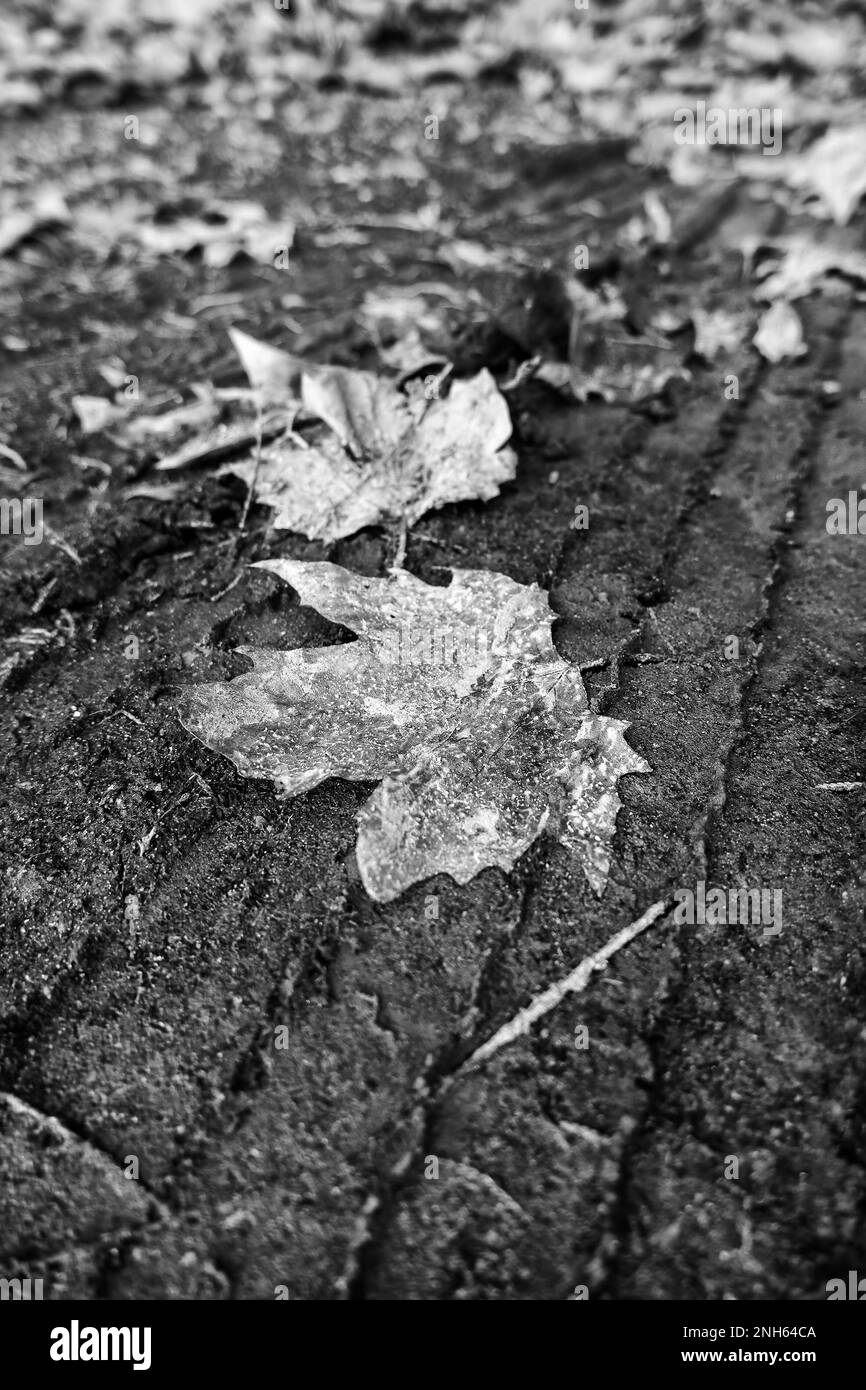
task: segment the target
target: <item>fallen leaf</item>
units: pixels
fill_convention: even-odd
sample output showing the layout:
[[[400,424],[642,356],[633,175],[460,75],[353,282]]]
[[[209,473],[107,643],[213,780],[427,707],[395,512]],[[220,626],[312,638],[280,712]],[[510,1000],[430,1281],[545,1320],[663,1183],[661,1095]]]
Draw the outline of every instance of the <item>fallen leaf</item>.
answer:
[[[491,248],[477,241],[452,237],[442,245],[439,256],[459,275],[467,270],[474,271],[492,270],[497,271],[506,270],[516,265],[526,265],[531,264],[530,258],[518,248]]]
[[[333,229],[314,232],[313,238],[317,247],[324,248],[354,246],[365,246],[370,244],[372,238],[367,234],[350,225],[344,225]]]
[[[258,340],[238,329],[229,328],[228,333],[251,387],[254,400],[268,416],[260,422],[261,440],[270,441],[282,433],[291,422],[300,404],[299,394],[302,371],[311,372],[315,370],[291,354]],[[159,471],[172,471],[194,465],[221,462],[231,456],[253,449],[259,441],[259,428],[250,415],[224,423],[219,421],[218,393],[210,392],[205,395],[204,400],[214,402],[210,413],[203,413],[201,421],[206,433],[188,440],[171,453],[162,458],[156,466]],[[238,391],[233,396],[242,398],[246,393]]]
[[[140,482],[124,490],[123,495],[125,499],[143,498],[160,502],[172,502],[185,490],[183,484],[179,483],[151,484]]]
[[[763,315],[753,339],[753,343],[767,360],[773,363],[777,363],[787,358],[796,358],[805,354],[807,349],[803,336],[802,324],[797,314],[785,301],[778,300]]]
[[[238,329],[229,328],[228,333],[252,388],[257,393],[262,407],[275,406],[287,407],[299,403],[300,379],[306,365],[297,357],[254,338]]]
[[[660,365],[647,362],[640,365],[626,362],[585,371],[567,363],[543,362],[531,374],[563,394],[584,403],[592,397],[600,397],[608,403],[633,404],[650,401],[662,394],[670,382],[677,380],[691,381],[691,372],[679,365]]]
[[[666,245],[671,241],[672,233],[672,219],[661,198],[654,190],[649,190],[644,196],[644,208],[648,219],[650,234],[656,245]]]
[[[12,210],[0,218],[0,257],[16,249],[21,242],[52,226],[68,225],[70,215],[62,194],[54,188],[47,188],[37,195],[29,208]]]
[[[74,395],[71,400],[71,405],[78,419],[81,430],[85,435],[102,431],[120,420],[125,419],[128,412],[126,408],[120,407],[103,397],[87,395]]]
[[[312,539],[334,540],[388,519],[400,519],[410,526],[427,511],[458,501],[493,498],[516,473],[514,451],[504,446],[512,431],[508,407],[486,369],[466,381],[455,381],[447,398],[429,401],[401,394],[391,382],[370,373],[332,367],[302,377],[303,406],[326,425],[308,446],[290,434],[263,451],[258,466],[255,456],[225,464],[225,470],[255,486],[257,499],[275,508],[274,527],[300,532]]]
[[[847,25],[837,16],[831,29],[822,21],[811,23],[798,23],[783,35],[785,53],[803,66],[817,72],[830,72],[845,68],[849,63],[858,68],[861,56],[856,49],[856,27]]]
[[[155,208],[134,194],[127,194],[107,205],[93,197],[75,207],[72,216],[73,231],[79,240],[106,251],[116,248],[156,257],[191,254],[199,250],[204,266],[217,269],[226,267],[241,253],[256,261],[274,264],[278,253],[287,256],[294,242],[295,224],[289,216],[273,222],[261,204],[247,200],[213,200],[208,194],[190,191],[182,203],[168,201]]]
[[[21,455],[10,446],[0,441],[0,457],[7,459],[15,468],[25,473],[29,471],[27,463]]]
[[[208,392],[195,399],[157,414],[139,414],[143,403],[135,398],[112,401],[100,396],[78,395],[72,397],[71,403],[83,434],[92,434],[111,429],[117,432],[117,442],[126,447],[133,447],[176,438],[185,432],[213,427],[220,414],[220,403]]]
[[[774,33],[732,27],[725,39],[726,47],[741,58],[750,73],[758,65],[775,69],[787,58],[817,73],[843,70],[850,65],[857,67],[860,56],[858,50],[859,28],[852,16],[851,23],[834,14],[832,26],[823,21],[811,23],[796,20]],[[786,22],[794,17],[786,15]]]
[[[249,419],[226,423],[219,423],[203,435],[197,435],[170,454],[163,457],[155,466],[157,471],[172,471],[187,467],[221,463],[232,455],[240,454],[256,446],[259,437],[258,430]],[[285,419],[272,426],[263,425],[260,438],[270,440],[285,430]]]
[[[708,311],[696,306],[690,311],[694,329],[694,352],[708,361],[712,361],[720,352],[729,353],[738,349],[742,343],[746,327],[745,315],[733,314],[722,310]]]
[[[356,316],[357,322],[375,346],[378,354],[384,364],[404,377],[417,372],[428,365],[445,363],[441,349],[448,335],[444,319],[445,306],[458,304],[462,309],[466,302],[447,287],[428,286],[428,294],[404,290],[372,292],[366,294]],[[435,293],[439,303],[433,307],[430,301]]]
[[[818,196],[824,207],[840,226],[848,222],[866,189],[866,126],[859,126],[832,130],[796,158],[787,171],[787,180],[792,186],[801,188]]]
[[[398,339],[388,347],[378,347],[378,354],[384,365],[399,373],[398,382],[418,374],[425,368],[430,368],[433,375],[447,364],[447,359],[430,348],[426,347],[417,329],[410,329],[402,338]]]
[[[210,427],[219,416],[220,404],[210,396],[206,395],[157,414],[142,414],[133,416],[124,424],[122,432],[125,444],[136,445],[156,441],[173,439],[187,430],[199,430]]]
[[[448,587],[430,586],[401,569],[387,579],[360,576],[333,564],[280,560],[257,564],[292,585],[303,603],[359,634],[356,642],[310,650],[239,648],[254,668],[228,683],[205,684],[189,691],[181,715],[184,726],[208,747],[232,760],[243,776],[272,778],[283,795],[298,796],[331,777],[380,783],[359,814],[357,860],[363,883],[372,898],[389,902],[416,881],[444,871],[463,884],[487,866],[508,870],[538,835],[547,830],[571,850],[597,895],[606,885],[619,800],[618,777],[651,769],[624,741],[626,723],[591,713],[579,669],[561,659],[549,632],[554,618],[545,592],[490,571],[454,570]]]
[[[792,237],[776,243],[782,253],[781,258],[763,262],[756,272],[762,283],[755,291],[756,298],[769,301],[781,299],[790,301],[810,295],[829,274],[836,274],[860,283],[866,282],[866,256],[861,252],[818,243],[806,237]]]
[[[634,336],[626,325],[629,309],[619,289],[605,282],[597,290],[589,289],[575,280],[565,285],[571,310],[568,361],[555,360],[542,351],[540,364],[533,368],[533,375],[553,388],[582,402],[593,396],[599,396],[611,403],[637,404],[657,397],[672,379],[690,380],[690,374],[672,355],[670,345],[651,333]]]
[[[241,252],[256,260],[272,263],[278,250],[288,251],[294,240],[295,225],[288,219],[277,223],[271,222],[261,204],[249,201],[215,202],[207,207],[206,216],[179,216],[171,220],[156,222],[142,221],[135,231],[141,245],[155,255],[186,254],[197,249],[201,249],[204,265],[213,268],[224,268]]]
[[[128,378],[127,368],[120,359],[116,358],[112,361],[100,364],[98,369],[100,374],[109,386],[116,391],[122,389],[126,383]]]

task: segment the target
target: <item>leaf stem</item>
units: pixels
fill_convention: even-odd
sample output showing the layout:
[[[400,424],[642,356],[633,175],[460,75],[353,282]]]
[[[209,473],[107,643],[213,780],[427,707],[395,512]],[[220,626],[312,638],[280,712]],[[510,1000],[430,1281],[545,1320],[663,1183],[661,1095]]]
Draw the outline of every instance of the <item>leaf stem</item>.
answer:
[[[249,510],[257,483],[261,460],[263,427],[262,401],[260,393],[257,393],[256,406],[256,431],[255,458],[253,474],[249,484],[239,524],[239,533],[244,532]]]
[[[392,574],[402,569],[404,564],[407,546],[408,528],[407,518],[404,512],[401,518],[398,539],[397,548],[394,559],[389,569]]]

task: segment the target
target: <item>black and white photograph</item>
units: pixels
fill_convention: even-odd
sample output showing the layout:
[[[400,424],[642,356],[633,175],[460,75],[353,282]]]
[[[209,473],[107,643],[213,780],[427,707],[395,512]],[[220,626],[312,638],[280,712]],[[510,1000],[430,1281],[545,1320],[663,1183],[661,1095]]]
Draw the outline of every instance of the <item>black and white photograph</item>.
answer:
[[[621,1348],[648,1372],[699,1362],[820,1363],[830,1303],[866,1301],[866,706],[866,4],[830,0],[7,0],[0,26],[0,1328],[22,1332],[28,1365],[115,1360],[161,1376],[159,1305],[209,1305],[208,1328],[241,1316],[214,1304],[288,1303],[256,1317],[280,1343],[308,1325],[295,1305],[343,1302],[565,1302],[568,1341],[658,1327]],[[23,1303],[52,1305],[28,1343]]]

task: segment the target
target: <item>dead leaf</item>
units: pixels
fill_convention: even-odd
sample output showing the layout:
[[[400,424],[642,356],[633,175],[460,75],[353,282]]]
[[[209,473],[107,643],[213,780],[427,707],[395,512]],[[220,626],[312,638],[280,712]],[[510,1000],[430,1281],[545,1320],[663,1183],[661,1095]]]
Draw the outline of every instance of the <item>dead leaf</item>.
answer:
[[[579,669],[560,659],[549,634],[553,617],[546,592],[496,573],[455,569],[449,587],[430,586],[401,569],[387,579],[360,576],[333,564],[280,560],[258,564],[297,589],[301,602],[359,634],[356,642],[312,650],[238,649],[252,661],[254,669],[230,682],[199,686],[189,693],[181,717],[185,727],[210,748],[231,759],[243,776],[272,778],[284,796],[300,795],[331,777],[381,783],[360,811],[357,862],[366,890],[375,900],[390,901],[416,881],[444,871],[463,884],[490,865],[507,871],[542,831],[549,831],[571,850],[597,895],[605,888],[618,809],[617,778],[651,769],[624,741],[626,723],[591,713]]]
[[[414,374],[427,366],[446,362],[441,349],[447,338],[445,305],[467,307],[470,297],[457,295],[449,287],[434,285],[426,286],[426,293],[404,290],[367,292],[355,318],[374,345],[382,362],[403,377]],[[431,302],[434,296],[439,300],[434,306]]]
[[[128,408],[120,407],[103,397],[87,395],[74,395],[71,400],[71,405],[78,419],[82,433],[89,434],[100,432],[119,421],[125,419],[128,412]]]
[[[133,448],[176,439],[189,431],[213,428],[220,414],[220,403],[210,392],[204,392],[195,399],[160,413],[150,414],[140,413],[143,402],[135,398],[122,398],[112,401],[100,396],[78,395],[72,397],[71,403],[83,434],[88,435],[111,429],[115,432],[116,442],[126,448]]]
[[[219,400],[230,393],[205,392],[204,400],[214,402],[210,412],[203,412],[201,421],[206,433],[189,439],[170,454],[162,458],[156,466],[159,471],[171,471],[195,465],[221,462],[231,456],[256,447],[261,429],[261,440],[272,441],[290,425],[300,404],[299,394],[302,371],[312,372],[317,370],[290,354],[254,338],[238,329],[229,328],[228,333],[253,392],[231,392],[233,400],[250,398],[267,414],[258,427],[247,405],[246,415],[228,422],[219,421]]]
[[[785,58],[793,59],[800,65],[817,73],[839,71],[850,65],[856,66],[859,58],[857,48],[860,32],[856,21],[846,22],[838,14],[833,16],[832,26],[824,21],[810,23],[797,20],[788,13],[785,26],[774,33],[731,26],[725,37],[727,50],[738,55],[750,72],[758,65],[776,69]]]
[[[201,250],[203,263],[211,268],[224,268],[241,252],[255,260],[273,263],[276,253],[281,250],[287,252],[294,242],[295,227],[290,219],[272,223],[261,204],[241,200],[232,202],[218,201],[209,203],[201,215],[181,215],[162,221],[142,220],[133,230],[143,248],[159,256]]]
[[[16,249],[21,242],[52,226],[63,226],[69,223],[70,215],[61,192],[51,186],[37,193],[29,207],[12,209],[0,218],[0,257]]]
[[[752,342],[769,362],[776,363],[788,358],[796,358],[805,354],[807,350],[803,335],[802,323],[794,310],[784,301],[778,300],[763,314]]]
[[[123,495],[125,499],[141,498],[161,502],[172,502],[185,490],[183,484],[179,483],[151,484],[140,482],[125,489]]]
[[[250,419],[219,423],[203,435],[197,435],[182,445],[172,453],[163,457],[155,466],[157,471],[172,471],[188,467],[221,463],[230,456],[243,453],[256,446],[260,434]],[[261,439],[271,440],[284,431],[285,419],[272,425],[262,425]]]
[[[671,365],[649,362],[641,364],[625,362],[584,371],[572,365],[558,362],[542,362],[531,374],[563,394],[584,403],[592,397],[599,397],[608,403],[633,404],[650,401],[662,394],[670,382],[678,380],[691,381],[691,373],[679,364]]]
[[[618,287],[603,282],[598,290],[589,289],[576,280],[565,285],[571,307],[568,361],[551,360],[545,353],[532,374],[553,388],[582,402],[593,396],[601,396],[605,401],[633,404],[654,399],[674,379],[690,380],[690,374],[673,355],[670,345],[653,334],[652,329],[640,336],[631,335],[626,325],[629,309]]]
[[[94,195],[75,206],[71,218],[73,231],[78,240],[99,248],[105,253],[115,249],[138,256],[187,256],[199,250],[204,265],[213,269],[225,268],[241,253],[259,262],[275,264],[277,255],[288,256],[294,241],[295,223],[288,215],[273,221],[261,204],[248,200],[216,200],[205,190],[190,189],[182,201],[168,199],[156,207],[134,194],[125,194],[107,205]]]
[[[814,241],[805,237],[792,237],[774,243],[782,253],[781,258],[763,262],[756,273],[763,280],[755,292],[756,298],[769,301],[781,299],[791,301],[810,295],[829,274],[836,274],[860,283],[866,282],[866,256],[861,252]]]
[[[302,371],[310,369],[299,358],[254,338],[238,329],[229,328],[228,333],[249,381],[263,408],[270,406],[288,407],[291,403],[298,404]]]
[[[220,405],[212,396],[205,394],[193,400],[157,414],[141,414],[133,416],[124,424],[122,432],[124,444],[137,445],[158,441],[174,439],[184,432],[205,429],[213,425],[219,415]]]
[[[302,401],[308,411],[326,424],[309,445],[290,434],[264,451],[258,464],[255,456],[226,464],[225,470],[254,485],[258,499],[276,509],[273,526],[299,532],[313,539],[334,540],[388,519],[400,519],[410,526],[426,512],[457,501],[493,498],[516,473],[516,457],[511,449],[504,446],[512,431],[508,407],[486,369],[466,381],[455,381],[447,398],[430,400],[400,393],[391,382],[368,373],[333,367],[302,377]]]
[[[858,67],[861,55],[857,52],[856,41],[859,36],[856,26],[848,26],[835,15],[832,28],[822,21],[811,23],[798,23],[786,32],[783,39],[785,52],[803,66],[817,72],[831,72],[845,68],[849,64]]]
[[[447,240],[440,249],[440,256],[458,275],[468,271],[506,271],[518,266],[531,266],[531,258],[519,248],[491,248],[478,241],[454,237]]]
[[[649,223],[650,233],[653,241],[658,245],[666,245],[671,241],[672,233],[672,219],[661,198],[654,190],[649,190],[644,196],[644,207]]]
[[[720,352],[729,353],[735,351],[741,346],[746,329],[746,320],[744,315],[731,313],[721,310],[708,311],[696,306],[691,310],[691,316],[694,327],[694,352],[708,361],[712,361]]]
[[[787,181],[792,185],[817,195],[824,207],[840,226],[848,222],[866,189],[866,126],[859,126],[832,130],[805,151],[787,168]]]
[[[25,473],[29,472],[27,463],[21,455],[10,446],[0,441],[0,457],[7,459],[15,468]]]

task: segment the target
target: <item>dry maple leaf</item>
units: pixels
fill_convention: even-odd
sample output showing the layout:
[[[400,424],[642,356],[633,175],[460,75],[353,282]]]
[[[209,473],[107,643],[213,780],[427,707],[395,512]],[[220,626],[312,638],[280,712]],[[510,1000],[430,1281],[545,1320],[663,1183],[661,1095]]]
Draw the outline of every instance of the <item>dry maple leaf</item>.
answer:
[[[324,424],[310,443],[290,434],[264,450],[258,463],[255,456],[226,464],[224,469],[254,486],[257,499],[276,508],[273,526],[298,532],[310,538],[331,541],[391,518],[410,526],[426,512],[450,503],[472,499],[491,500],[516,473],[515,452],[504,446],[512,431],[508,407],[486,369],[470,379],[454,382],[447,398],[430,400],[404,395],[388,380],[371,373],[341,368],[307,370],[301,378],[301,399],[306,410]]]
[[[507,870],[543,830],[555,834],[574,854],[596,894],[606,883],[619,800],[617,778],[651,768],[623,739],[628,724],[590,712],[579,669],[559,658],[551,639],[552,612],[545,592],[490,571],[454,570],[448,587],[430,586],[402,569],[387,579],[363,577],[330,563],[279,560],[258,564],[291,585],[305,604],[359,634],[356,642],[316,649],[282,650],[240,647],[254,668],[230,682],[201,685],[189,692],[181,717],[186,728],[210,748],[230,758],[244,776],[272,778],[284,796],[302,794],[330,777],[381,783],[360,811],[357,857],[362,880],[371,898],[388,902],[417,881],[444,871],[463,884],[489,865]]]

